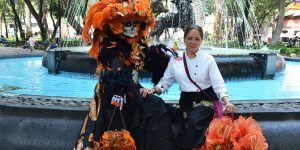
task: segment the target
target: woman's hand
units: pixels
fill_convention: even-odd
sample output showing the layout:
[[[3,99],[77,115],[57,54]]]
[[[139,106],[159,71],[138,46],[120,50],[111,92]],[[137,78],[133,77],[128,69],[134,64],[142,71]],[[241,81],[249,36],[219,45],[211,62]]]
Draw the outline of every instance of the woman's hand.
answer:
[[[228,102],[225,104],[224,111],[224,112],[229,113],[234,113],[236,110],[235,106],[230,102]]]
[[[140,94],[144,97],[145,97],[149,94],[154,94],[156,92],[154,88],[149,89],[145,88],[141,88],[140,90]]]
[[[222,99],[225,104],[225,108],[224,106],[223,112],[228,113],[234,113],[236,110],[235,106],[230,102],[228,96],[226,96],[222,98]]]

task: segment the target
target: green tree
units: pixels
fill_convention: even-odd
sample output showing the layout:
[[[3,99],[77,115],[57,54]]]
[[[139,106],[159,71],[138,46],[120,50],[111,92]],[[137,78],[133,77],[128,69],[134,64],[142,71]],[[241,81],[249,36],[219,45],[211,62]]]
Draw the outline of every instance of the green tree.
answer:
[[[276,20],[276,26],[274,30],[273,28],[272,35],[272,46],[275,46],[278,42],[280,39],[280,34],[282,30],[283,25],[282,23],[284,20],[285,3],[285,0],[278,0],[278,5],[277,5],[279,12],[279,13]]]
[[[8,0],[0,0],[1,5],[0,6],[0,14],[1,22],[2,24],[2,19],[5,27],[5,35],[7,39],[8,37],[8,28],[7,17],[11,16],[10,15],[9,7],[8,2]],[[1,31],[2,33],[2,29],[1,27]],[[1,26],[2,28],[2,25]]]
[[[17,11],[17,9],[23,8],[21,7],[17,8],[18,2],[17,4],[15,0],[10,0],[10,4],[12,9],[12,11],[14,15],[14,19],[15,29],[14,28],[15,32],[16,41],[17,43],[19,42],[18,35],[18,30],[19,28],[21,39],[24,40],[25,38],[25,33],[22,27],[21,20],[19,15]]]
[[[29,38],[31,36],[32,32],[32,24],[31,20],[32,16],[28,7],[25,5],[24,7],[25,11],[24,11],[25,13],[24,20],[26,28],[26,38]]]
[[[205,16],[208,16],[214,13],[215,9],[215,2],[211,0],[204,0],[203,4],[204,2],[204,12]]]
[[[34,2],[35,1],[28,0],[24,0],[25,3],[29,9],[31,13],[36,20],[40,30],[42,41],[45,42],[47,41],[48,33],[47,34],[48,27],[47,22],[46,15],[48,11],[47,5],[48,6],[47,2],[43,0],[39,0],[35,3]],[[37,10],[35,9],[34,4],[37,6]]]
[[[251,20],[253,27],[256,21],[257,23],[257,25],[259,29],[260,29],[265,26],[269,26],[270,25],[270,21],[273,15],[274,11],[276,11],[277,7],[276,6],[278,5],[278,1],[262,0],[253,0],[253,6],[254,14],[251,15]]]
[[[61,20],[63,15],[64,9],[62,0],[51,0],[50,7],[50,15],[54,28],[53,32],[51,36],[51,39],[54,39],[58,29],[61,25]]]
[[[216,44],[220,44],[221,36],[221,10],[222,1],[220,0],[215,0],[215,6],[214,19],[215,17],[214,22],[214,34],[213,32],[214,41]]]

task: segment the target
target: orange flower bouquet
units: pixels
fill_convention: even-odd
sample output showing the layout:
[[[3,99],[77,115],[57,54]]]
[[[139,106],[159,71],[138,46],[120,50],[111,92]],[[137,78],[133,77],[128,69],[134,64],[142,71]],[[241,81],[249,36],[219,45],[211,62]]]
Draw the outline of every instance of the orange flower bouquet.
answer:
[[[236,133],[236,128],[232,120],[229,116],[224,116],[220,118],[216,117],[218,118],[213,119],[209,126],[209,127],[206,132],[206,143],[199,149],[202,150],[230,150],[234,149],[234,147],[233,140],[231,139]]]
[[[235,125],[237,128],[238,133],[236,137],[235,138],[237,141],[237,147],[242,150],[266,150],[268,149],[268,145],[264,136],[261,128],[257,122],[251,117],[246,118],[242,116],[238,116],[240,117],[235,121]]]
[[[268,146],[262,132],[261,128],[255,120],[251,117],[246,118],[242,116],[238,116],[240,117],[234,121],[230,116],[226,116],[219,118],[214,118],[210,124],[206,132],[206,143],[199,148],[201,150],[267,150]]]

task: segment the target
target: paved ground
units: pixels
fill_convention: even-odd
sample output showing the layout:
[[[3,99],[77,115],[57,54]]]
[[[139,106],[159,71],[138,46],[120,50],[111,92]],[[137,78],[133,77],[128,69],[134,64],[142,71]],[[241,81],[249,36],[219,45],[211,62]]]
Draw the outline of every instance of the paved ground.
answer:
[[[90,99],[71,98],[57,97],[34,96],[30,95],[15,95],[4,93],[0,93],[0,105],[18,106],[25,107],[35,107],[50,108],[73,109],[87,109]],[[236,105],[239,112],[296,112],[300,112],[300,99],[290,99],[288,100],[280,100],[258,101],[253,100],[245,101],[233,101]],[[34,56],[42,56],[45,51],[37,50],[32,53],[27,49],[27,50],[20,48],[0,47],[0,59],[3,58],[29,57]]]
[[[9,58],[24,57],[41,56],[44,54],[44,51],[40,50],[36,50],[31,53],[30,50],[30,49],[14,48],[10,47],[6,47],[0,46],[0,59],[3,58]]]

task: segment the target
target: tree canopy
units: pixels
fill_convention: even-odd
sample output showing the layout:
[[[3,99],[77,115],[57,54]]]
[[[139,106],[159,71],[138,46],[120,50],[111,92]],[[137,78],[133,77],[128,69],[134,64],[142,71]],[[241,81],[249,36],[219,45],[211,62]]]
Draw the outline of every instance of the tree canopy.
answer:
[[[265,27],[272,27],[274,31],[272,39],[275,39],[275,43],[278,41],[279,35],[282,29],[280,22],[284,16],[285,9],[288,3],[293,2],[298,0],[216,0],[204,0],[204,16],[214,15],[216,22],[214,40],[217,42],[228,32],[229,39],[234,39],[235,35],[239,40],[241,45],[245,43],[246,38],[250,38],[249,36],[262,33]],[[24,25],[26,21],[25,7],[29,8],[30,13],[37,22],[42,40],[46,42],[50,39],[55,38],[56,33],[64,20],[76,30],[77,34],[81,34],[82,22],[83,19],[87,10],[96,0],[26,0],[0,0],[0,12],[1,22],[3,22],[6,30],[1,32],[6,36],[8,36],[7,25],[13,23],[15,27],[14,31],[16,36],[20,36],[20,40],[24,40],[24,34],[25,30]],[[158,18],[157,25],[152,35],[160,35],[164,30],[166,28],[174,27],[183,28],[180,22],[176,23],[176,16],[186,16],[180,19],[187,19],[185,22],[189,24],[193,22],[193,13],[189,12],[192,10],[190,4],[193,0],[163,0],[165,1],[152,0],[154,9],[154,11],[168,13],[166,2],[173,2],[179,11],[176,13],[173,12],[168,16]],[[53,23],[54,30],[50,32],[48,30],[48,24]],[[47,16],[51,16],[51,22],[47,22]],[[184,7],[178,5],[184,5]],[[246,31],[250,33],[245,33]]]

